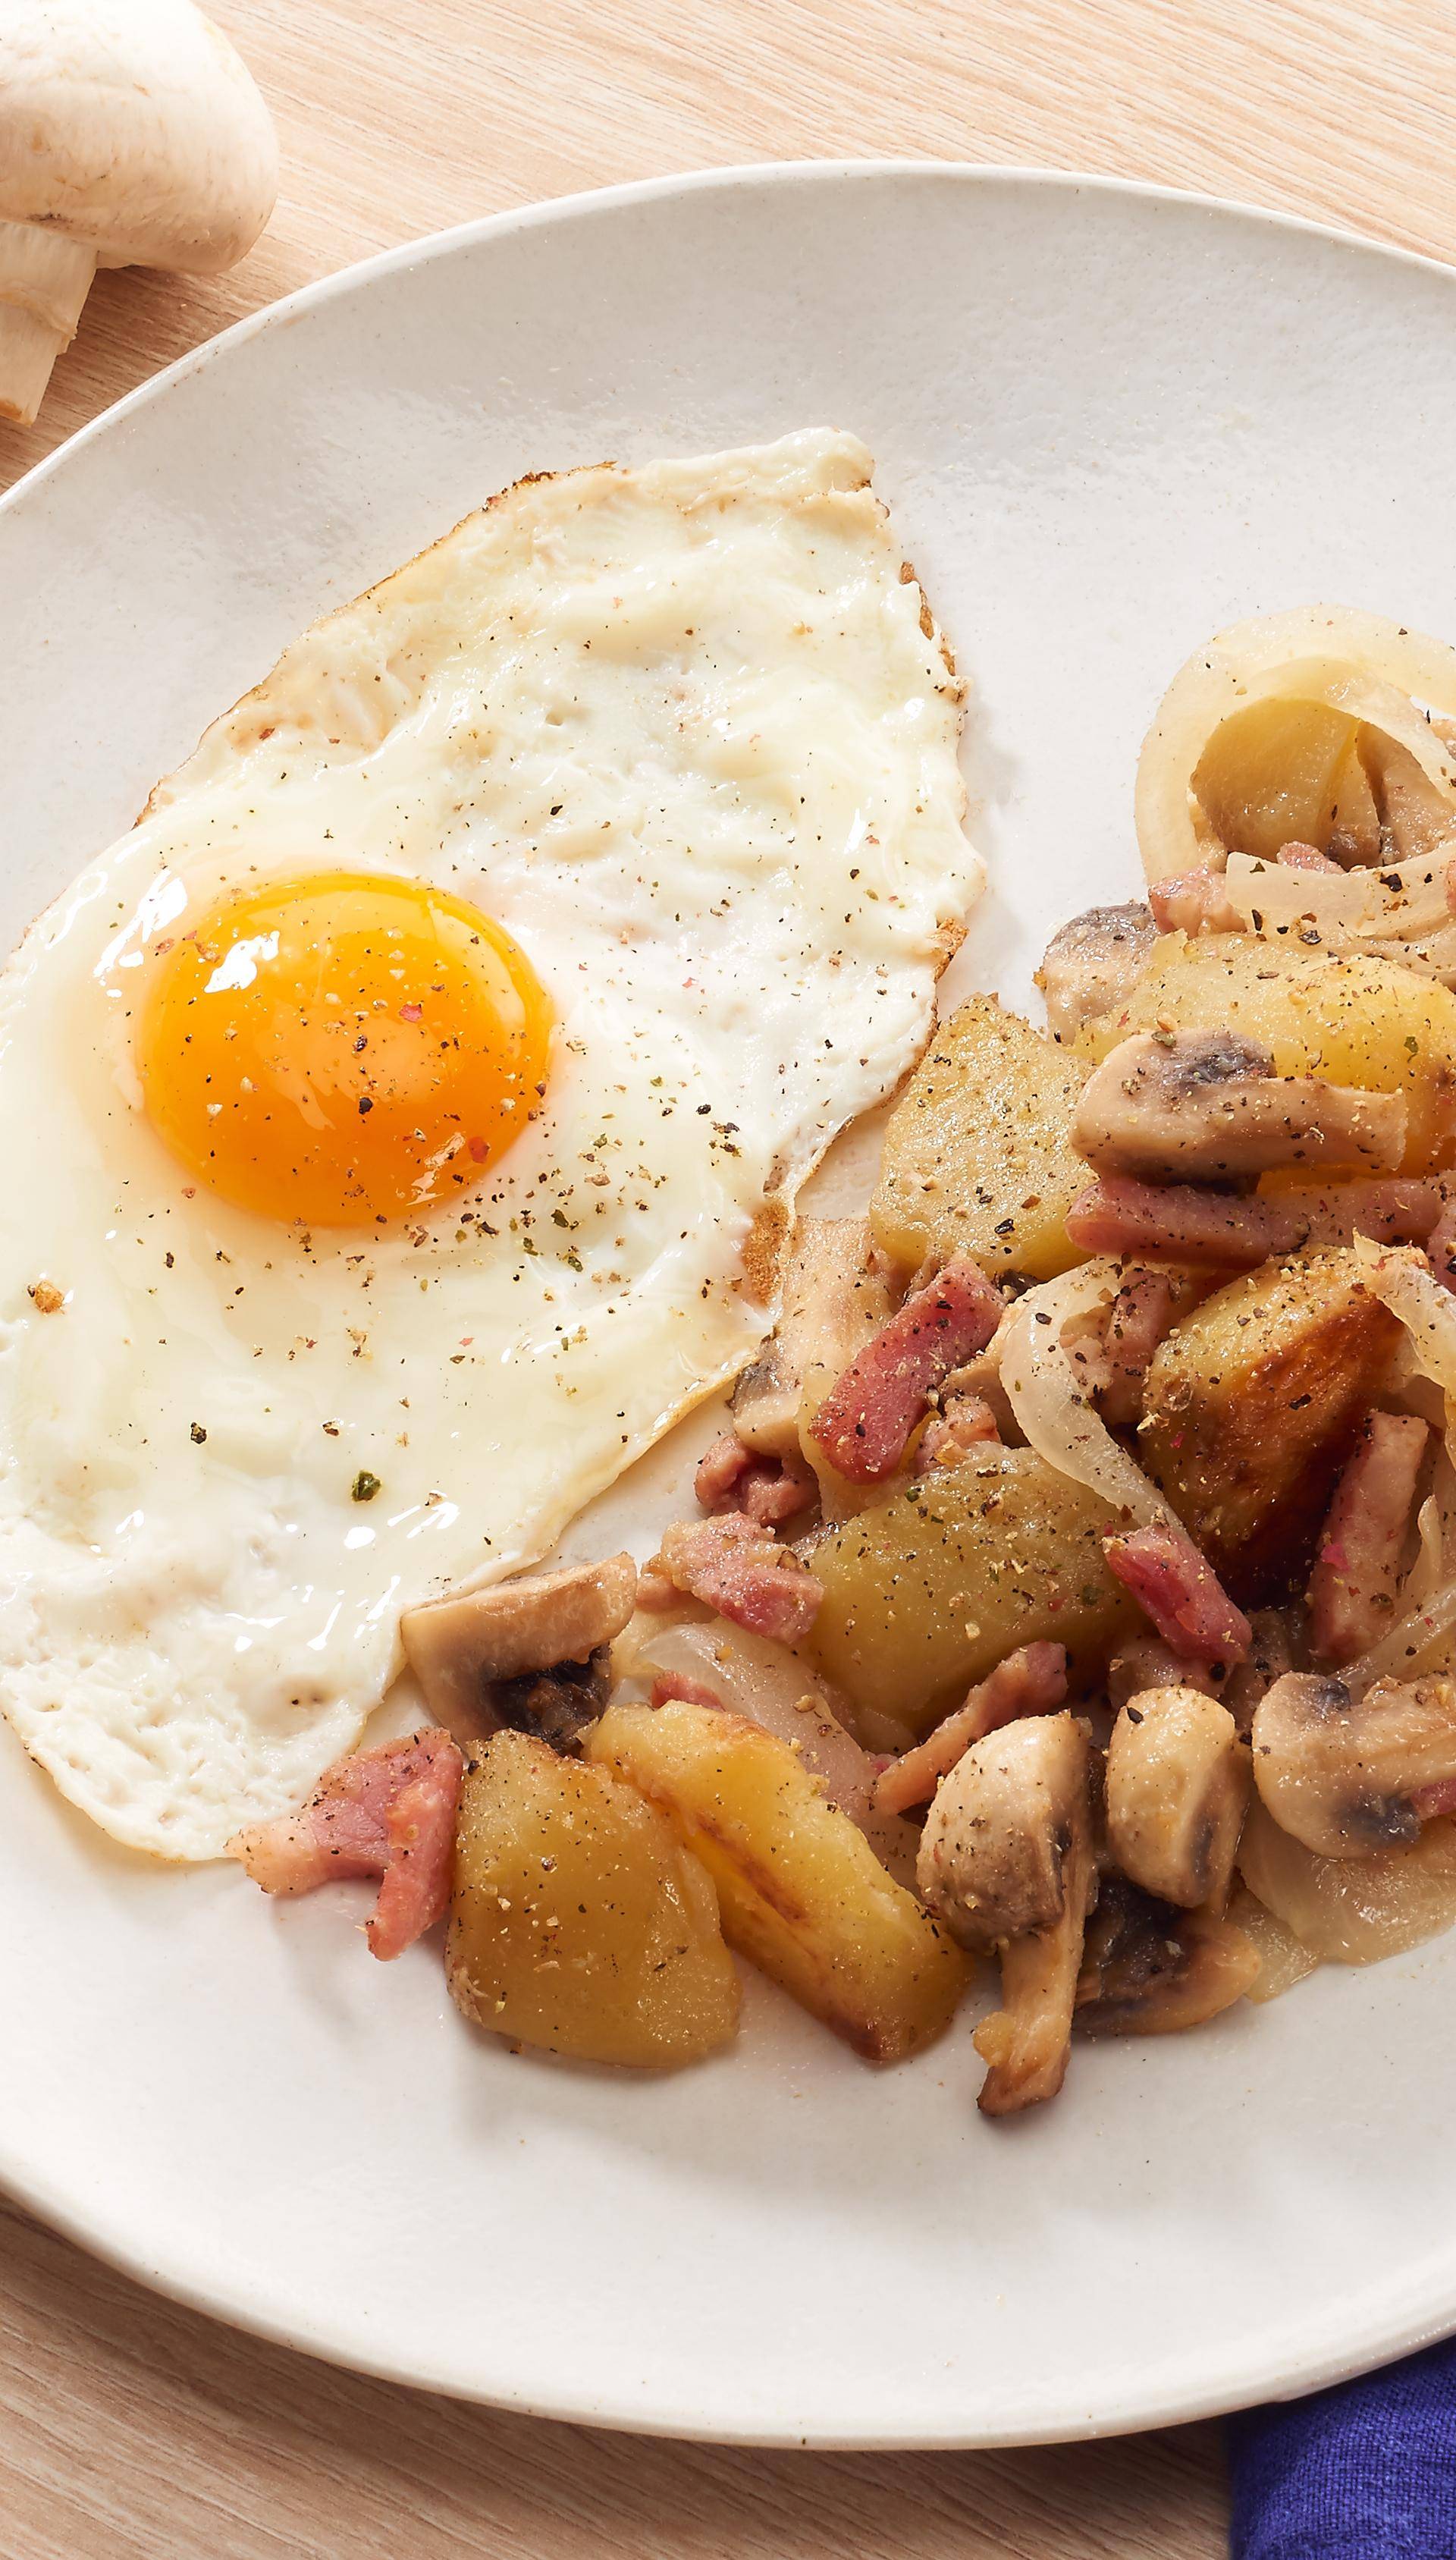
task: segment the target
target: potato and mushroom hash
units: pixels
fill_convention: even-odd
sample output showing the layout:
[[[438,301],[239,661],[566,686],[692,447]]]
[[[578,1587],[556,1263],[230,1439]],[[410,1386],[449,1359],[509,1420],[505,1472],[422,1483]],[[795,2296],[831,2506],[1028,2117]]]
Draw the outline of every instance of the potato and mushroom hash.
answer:
[[[1372,617],[1320,608],[1238,626],[1196,655],[1168,692],[1143,751],[1136,801],[1148,900],[1092,908],[1056,933],[1043,963],[1048,1033],[980,995],[940,1024],[890,1118],[878,1186],[863,1219],[799,1220],[781,1268],[781,1315],[697,1471],[698,1517],[674,1523],[640,1571],[627,1556],[428,1603],[402,1631],[438,1734],[362,1757],[298,1816],[235,1845],[268,1890],[304,1889],[330,1855],[386,1877],[396,1948],[403,1863],[415,1861],[417,1927],[450,1910],[446,1971],[456,2003],[483,2027],[566,2054],[660,2066],[695,2060],[736,2032],[735,1949],[870,2060],[896,2061],[942,2032],[982,1959],[1000,1967],[1001,2004],[976,2027],[986,2114],[1016,2114],[1061,2088],[1074,2035],[1164,2033],[1278,1995],[1322,1962],[1369,1963],[1456,1919],[1456,652]]]

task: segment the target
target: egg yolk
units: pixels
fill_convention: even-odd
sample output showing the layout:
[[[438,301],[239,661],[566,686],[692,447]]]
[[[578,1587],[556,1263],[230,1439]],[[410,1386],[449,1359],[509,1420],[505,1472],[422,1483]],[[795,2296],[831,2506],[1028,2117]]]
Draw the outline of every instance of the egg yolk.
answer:
[[[151,946],[136,1055],[146,1108],[156,1132],[191,1175],[230,1201],[272,1218],[322,1225],[371,1225],[417,1214],[472,1188],[517,1136],[545,1088],[552,1017],[549,1001],[522,950],[496,922],[462,900],[411,879],[336,874],[279,880],[218,902],[189,930]]]

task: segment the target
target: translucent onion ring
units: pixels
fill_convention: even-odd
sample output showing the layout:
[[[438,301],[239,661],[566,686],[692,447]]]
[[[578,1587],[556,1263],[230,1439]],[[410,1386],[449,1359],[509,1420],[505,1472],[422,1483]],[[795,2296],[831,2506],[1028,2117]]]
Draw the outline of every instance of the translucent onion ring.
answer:
[[[1214,733],[1226,719],[1261,702],[1282,701],[1326,706],[1383,732],[1407,748],[1438,792],[1451,804],[1456,833],[1456,762],[1421,712],[1456,718],[1456,649],[1376,615],[1333,605],[1317,605],[1251,619],[1224,630],[1188,660],[1163,697],[1140,754],[1135,800],[1136,827],[1145,874],[1152,884],[1207,864],[1223,850],[1201,816],[1191,782]]]
[[[1062,1341],[1066,1326],[1076,1317],[1093,1313],[1114,1295],[1125,1277],[1125,1265],[1101,1256],[1060,1277],[1027,1292],[1004,1320],[990,1350],[998,1361],[1001,1385],[1028,1443],[1052,1468],[1094,1492],[1142,1525],[1177,1524],[1174,1515],[1130,1456],[1118,1444],[1091,1405]]]

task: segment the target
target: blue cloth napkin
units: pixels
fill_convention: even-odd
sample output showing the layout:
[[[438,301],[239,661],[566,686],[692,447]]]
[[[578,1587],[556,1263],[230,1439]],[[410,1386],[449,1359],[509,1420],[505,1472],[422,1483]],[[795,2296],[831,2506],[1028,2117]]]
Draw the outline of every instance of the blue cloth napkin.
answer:
[[[1229,2420],[1226,2430],[1232,2490],[1231,2560],[1456,2560],[1456,2339],[1425,2350],[1400,2364],[1297,2402],[1256,2409]]]

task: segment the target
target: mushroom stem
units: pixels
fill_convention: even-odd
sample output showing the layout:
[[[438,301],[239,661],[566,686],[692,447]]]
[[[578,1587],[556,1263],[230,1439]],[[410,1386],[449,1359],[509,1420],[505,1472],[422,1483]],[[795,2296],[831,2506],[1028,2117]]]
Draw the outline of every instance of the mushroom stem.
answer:
[[[71,344],[97,265],[95,248],[39,224],[0,221],[0,414],[23,425],[34,422],[57,357]]]

